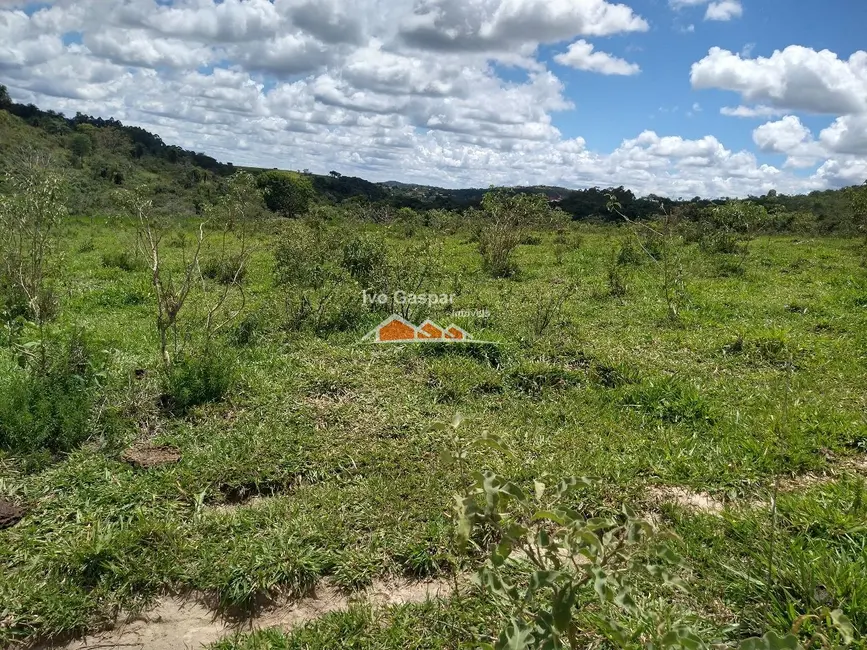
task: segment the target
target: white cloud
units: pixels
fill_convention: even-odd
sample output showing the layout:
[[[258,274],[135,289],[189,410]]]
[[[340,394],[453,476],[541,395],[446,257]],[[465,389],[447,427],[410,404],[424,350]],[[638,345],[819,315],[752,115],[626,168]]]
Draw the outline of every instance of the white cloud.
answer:
[[[820,133],[820,142],[831,152],[838,154],[850,154],[867,156],[867,114],[841,116],[831,125]]]
[[[786,153],[811,140],[811,132],[803,125],[798,117],[789,115],[776,122],[768,122],[756,128],[753,132],[753,139],[762,151],[778,153]]]
[[[727,21],[741,17],[743,13],[743,9],[739,0],[718,0],[710,3],[707,8],[705,15],[705,20],[718,21]]]
[[[743,8],[740,0],[669,0],[669,6],[675,10],[681,10],[686,8],[707,5],[704,19],[710,21],[728,21],[742,16],[743,12]]]
[[[812,167],[820,160],[823,154],[822,147],[814,141],[810,130],[802,124],[799,117],[788,115],[775,122],[768,122],[756,128],[753,132],[753,140],[761,151],[769,153],[779,153],[787,155],[786,166],[800,168]]]
[[[741,105],[736,107],[722,107],[720,110],[721,115],[745,118],[768,117],[780,116],[784,114],[784,110],[762,105],[751,107]]]
[[[840,115],[867,111],[867,51],[854,52],[847,62],[828,50],[816,51],[809,48],[792,45],[781,51],[777,50],[768,58],[745,59],[729,51],[716,47],[711,48],[707,56],[693,65],[691,71],[691,82],[694,89],[716,88],[738,92],[746,102],[763,102],[775,108]]]
[[[606,36],[621,33],[647,31],[649,24],[624,4],[612,4],[603,0],[458,0],[419,0],[413,13],[402,21],[400,31],[403,41],[412,46],[425,49],[468,52],[501,51],[525,44],[552,43],[579,36]]]
[[[594,51],[594,46],[582,39],[570,45],[567,52],[558,54],[554,57],[555,61],[563,65],[586,71],[596,72],[606,75],[634,75],[640,73],[640,66],[604,52]]]
[[[764,126],[756,137],[768,149],[785,150],[789,168],[809,156],[822,167],[807,178],[761,162],[751,152],[730,150],[713,135],[692,139],[647,130],[608,151],[591,151],[582,137],[566,137],[557,127],[557,113],[574,109],[563,83],[539,55],[541,43],[572,42],[557,62],[605,74],[635,74],[637,65],[596,50],[581,37],[645,31],[649,25],[626,5],[598,0],[359,0],[350,3],[333,0],[176,0],[173,7],[151,0],[63,0],[30,13],[0,9],[0,78],[15,99],[73,115],[76,111],[117,119],[158,133],[163,139],[237,164],[327,171],[331,169],[376,180],[400,179],[451,186],[485,186],[489,184],[626,185],[640,194],[739,196],[775,190],[791,192],[824,188],[860,174],[865,159],[862,118],[843,113],[815,138],[798,134],[796,125]],[[780,64],[742,58],[711,74],[706,64],[693,72],[693,85],[734,89],[752,106],[730,110],[762,115],[764,110],[795,112],[785,105],[800,98],[796,84],[804,77],[793,62],[782,68],[787,81],[773,85]],[[855,56],[823,78],[827,86],[856,105],[859,90],[845,79],[862,79],[867,60]],[[518,74],[502,74],[505,66]]]

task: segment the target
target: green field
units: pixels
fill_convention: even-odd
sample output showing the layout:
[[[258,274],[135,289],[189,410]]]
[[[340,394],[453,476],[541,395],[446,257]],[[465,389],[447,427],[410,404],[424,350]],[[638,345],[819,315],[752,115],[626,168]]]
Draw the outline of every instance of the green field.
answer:
[[[221,362],[235,366],[226,397],[180,411],[164,407],[153,292],[144,258],[133,254],[134,230],[103,219],[84,219],[64,225],[57,315],[46,325],[51,342],[82,329],[99,364],[86,441],[58,454],[8,451],[0,457],[0,494],[28,510],[20,523],[0,531],[0,644],[69,638],[110,625],[119,613],[146,610],[167,593],[201,599],[216,611],[253,611],[262,598],[301,598],[322,581],[349,594],[375,583],[470,575],[483,560],[457,546],[451,496],[461,487],[460,471],[442,459],[449,435],[431,425],[462,413],[465,436],[497,435],[512,454],[474,447],[466,462],[531,486],[535,477],[593,476],[597,481],[578,493],[574,506],[587,517],[615,514],[627,503],[676,535],[686,592],[641,582],[635,596],[643,608],[668,621],[686,621],[708,643],[729,644],[771,629],[786,633],[802,615],[840,608],[860,633],[867,629],[867,508],[863,495],[867,438],[867,276],[864,248],[854,239],[778,236],[754,239],[742,266],[677,239],[677,319],[668,318],[657,263],[631,251],[629,229],[572,225],[561,233],[539,231],[516,250],[517,276],[496,280],[486,273],[471,231],[332,221],[321,238],[338,248],[362,230],[396,258],[417,256],[422,241],[435,243],[427,290],[457,295],[453,306],[409,313],[416,323],[428,316],[443,325],[453,322],[491,345],[443,344],[370,345],[359,340],[389,312],[361,307],[361,284],[346,286],[348,312],[318,330],[287,322],[298,288],[275,283],[275,246],[298,234],[279,219],[260,222],[244,286],[245,310],[216,338]],[[484,591],[465,585],[457,595],[429,602],[332,612],[306,625],[233,636],[217,644],[221,648],[455,648],[495,637],[503,620]],[[181,461],[147,470],[122,461],[123,450],[142,441],[176,446]],[[197,232],[192,222],[173,226],[162,248],[177,269]],[[181,319],[194,330],[219,284],[202,277]],[[594,604],[577,612],[582,647],[607,647]],[[13,347],[0,356],[0,383],[5,391],[22,371]],[[708,494],[723,511],[693,507],[672,495]],[[489,310],[489,317],[453,318],[451,311]],[[216,254],[219,238],[211,238],[202,260]],[[818,625],[808,618],[800,630],[806,639]],[[19,333],[19,341],[37,340],[32,328]],[[132,263],[112,264],[125,251]],[[774,513],[767,503],[779,491]]]

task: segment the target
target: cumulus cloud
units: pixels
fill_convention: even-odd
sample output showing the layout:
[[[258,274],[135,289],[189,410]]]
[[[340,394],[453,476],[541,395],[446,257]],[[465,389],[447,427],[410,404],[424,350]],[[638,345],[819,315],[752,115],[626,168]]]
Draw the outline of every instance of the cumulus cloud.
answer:
[[[592,151],[582,137],[567,137],[557,128],[559,115],[574,108],[567,89],[540,53],[540,44],[572,43],[554,59],[560,64],[603,74],[638,74],[638,65],[593,48],[586,38],[646,31],[649,24],[626,5],[602,0],[357,0],[351,4],[337,0],[125,0],[57,1],[22,10],[0,7],[0,79],[15,100],[73,114],[78,111],[116,119],[157,132],[164,140],[242,165],[343,172],[377,180],[399,179],[454,187],[496,184],[553,184],[573,187],[624,185],[638,192],[685,196],[740,196],[768,191],[795,192],[835,186],[862,173],[866,157],[862,111],[840,112],[816,138],[795,118],[760,126],[753,138],[759,151],[786,154],[786,166],[765,165],[752,152],[731,150],[712,134],[692,139],[646,130],[608,151]],[[804,102],[797,85],[815,67],[810,56],[782,65],[776,60],[714,55],[714,50],[693,72],[693,86],[725,88],[741,93],[745,105],[731,111],[759,116],[794,113]],[[857,107],[866,61],[855,56],[816,73],[835,94],[836,107]],[[809,177],[789,170],[809,157],[819,168]],[[779,68],[788,76],[782,85],[772,81]],[[682,4],[707,5],[707,0],[680,0]]]
[[[711,48],[707,56],[692,66],[690,79],[694,89],[722,89],[739,93],[746,102],[761,102],[773,107],[788,110],[801,110],[814,113],[839,115],[867,111],[867,51],[857,51],[847,60],[842,60],[834,53],[828,50],[816,51],[810,48],[794,45],[773,53],[770,57],[746,58],[718,47]]]
[[[679,10],[690,7],[695,7],[707,5],[704,19],[711,21],[727,21],[743,16],[743,8],[740,0],[669,0],[669,5],[672,9]]]
[[[753,132],[753,140],[761,151],[769,153],[778,153],[787,155],[786,167],[813,167],[822,155],[822,149],[813,139],[811,131],[803,124],[797,116],[788,115],[778,121],[766,123],[756,128]]]
[[[785,112],[784,110],[763,105],[759,105],[751,107],[741,105],[736,107],[722,107],[720,110],[721,115],[745,118],[767,117],[782,116]]]
[[[419,0],[412,15],[402,21],[400,32],[403,41],[410,45],[427,49],[470,52],[507,50],[528,43],[552,43],[578,36],[607,36],[620,33],[648,31],[649,24],[624,4],[614,4],[601,0],[457,0]]]
[[[709,3],[705,15],[705,20],[716,21],[727,21],[741,17],[743,13],[743,9],[739,0],[720,0]]]
[[[554,59],[560,64],[582,70],[601,73],[607,75],[634,75],[640,73],[640,66],[636,64],[600,51],[594,51],[594,46],[583,39],[570,45],[567,52],[556,55]]]
[[[867,114],[841,116],[831,125],[820,133],[820,139],[822,143],[830,152],[837,153],[867,156]]]

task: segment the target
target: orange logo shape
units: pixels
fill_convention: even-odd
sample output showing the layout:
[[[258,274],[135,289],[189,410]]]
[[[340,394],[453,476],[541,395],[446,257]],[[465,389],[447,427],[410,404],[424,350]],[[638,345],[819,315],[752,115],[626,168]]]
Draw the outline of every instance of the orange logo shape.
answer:
[[[489,343],[486,341],[477,341],[467,332],[455,324],[450,324],[444,328],[429,319],[417,326],[397,314],[393,314],[374,328],[363,337],[362,341],[374,343],[401,343],[436,342],[458,343],[462,342]]]

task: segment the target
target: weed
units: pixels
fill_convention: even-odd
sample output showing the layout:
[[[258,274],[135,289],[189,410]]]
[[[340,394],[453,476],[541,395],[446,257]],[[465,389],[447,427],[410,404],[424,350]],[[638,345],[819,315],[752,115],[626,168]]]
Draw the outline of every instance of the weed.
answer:
[[[175,361],[162,378],[163,402],[171,412],[182,415],[195,406],[218,401],[228,394],[236,375],[236,363],[234,357],[225,352],[213,348],[195,353],[189,353]]]
[[[714,419],[708,402],[695,386],[674,378],[664,378],[656,380],[650,380],[626,389],[622,398],[623,403],[640,410],[663,421],[675,423],[681,422],[690,423],[712,423]]]
[[[58,344],[51,344],[37,356],[26,361],[23,368],[16,369],[3,382],[4,386],[0,392],[0,449],[20,454],[27,454],[46,450],[52,453],[69,452],[81,444],[91,433],[93,411],[101,368],[91,342],[82,333],[76,333],[67,340]]]
[[[145,269],[145,265],[143,260],[129,251],[122,250],[120,251],[106,251],[101,254],[101,263],[104,268],[115,268],[129,272]]]

